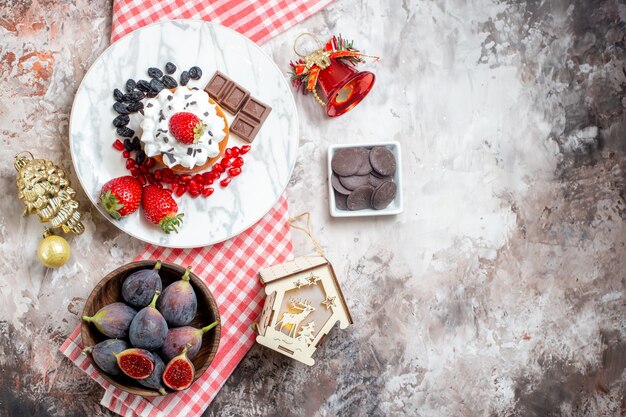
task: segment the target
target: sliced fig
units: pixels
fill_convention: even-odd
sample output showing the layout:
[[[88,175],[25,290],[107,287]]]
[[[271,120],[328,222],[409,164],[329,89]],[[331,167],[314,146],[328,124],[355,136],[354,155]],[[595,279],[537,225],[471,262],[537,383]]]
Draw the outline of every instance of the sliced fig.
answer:
[[[137,381],[143,386],[157,390],[162,395],[166,394],[165,388],[162,383],[162,377],[165,367],[163,360],[157,354],[153,354],[154,362],[154,369],[152,373],[148,378],[139,380]]]
[[[156,291],[149,306],[145,307],[136,314],[130,325],[129,332],[129,338],[132,345],[138,348],[152,350],[160,348],[165,340],[168,332],[168,327],[166,322],[162,315],[155,307],[158,298],[161,292]]]
[[[119,367],[125,375],[138,380],[146,379],[153,373],[155,366],[155,360],[152,354],[144,349],[134,348],[129,348],[117,354],[113,354],[117,361]]]
[[[149,305],[156,291],[162,291],[162,282],[159,273],[161,265],[161,261],[157,261],[153,269],[145,269],[134,272],[125,279],[122,286],[122,297],[128,304],[136,308],[142,308]]]
[[[188,326],[170,329],[161,350],[161,355],[168,361],[179,355],[186,346],[188,347],[187,356],[189,359],[193,359],[201,348],[203,335],[216,326],[219,323],[216,321],[200,329]]]
[[[190,282],[190,268],[188,268],[180,280],[173,283],[166,287],[157,303],[157,307],[169,325],[173,327],[185,326],[191,322],[195,316],[197,311],[197,298],[194,290]]]
[[[195,374],[195,369],[193,364],[187,356],[188,346],[185,346],[181,354],[172,359],[167,365],[162,378],[165,385],[170,388],[177,391],[187,389],[193,382]]]
[[[82,319],[87,322],[93,323],[101,333],[111,338],[125,338],[128,336],[129,328],[133,319],[137,313],[137,311],[131,307],[121,302],[117,302],[108,305],[100,309],[97,313],[90,317],[88,316],[83,316]]]
[[[110,375],[121,375],[122,372],[117,363],[116,358],[112,355],[122,352],[130,347],[126,341],[118,339],[109,339],[87,348],[82,352],[91,353],[92,358],[101,370]]]

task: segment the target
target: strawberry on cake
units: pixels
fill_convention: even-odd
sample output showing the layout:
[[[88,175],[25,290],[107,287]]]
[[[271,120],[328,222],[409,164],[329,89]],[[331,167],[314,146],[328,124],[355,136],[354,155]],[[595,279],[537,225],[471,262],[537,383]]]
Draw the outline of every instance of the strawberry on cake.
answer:
[[[228,124],[222,109],[210,98],[206,92],[198,89],[179,86],[176,90],[163,89],[155,98],[147,99],[144,106],[144,117],[141,125],[143,132],[141,137],[146,155],[177,172],[185,173],[201,171],[207,168],[217,160],[226,147],[228,139]]]

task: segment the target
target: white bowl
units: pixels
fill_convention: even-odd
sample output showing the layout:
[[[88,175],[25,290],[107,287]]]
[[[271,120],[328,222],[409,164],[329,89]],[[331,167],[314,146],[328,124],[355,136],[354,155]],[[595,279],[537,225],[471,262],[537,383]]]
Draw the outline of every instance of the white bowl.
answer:
[[[327,162],[329,201],[329,209],[332,217],[354,217],[373,216],[396,215],[403,211],[402,163],[400,142],[395,141],[390,142],[355,144],[342,144],[329,146]],[[393,180],[397,185],[397,193],[395,199],[385,208],[380,210],[370,209],[356,210],[354,211],[338,209],[336,205],[335,196],[331,181],[332,172],[331,164],[332,158],[337,151],[347,148],[362,147],[370,149],[376,146],[383,146],[390,150],[394,155],[396,159],[396,171],[393,176]]]

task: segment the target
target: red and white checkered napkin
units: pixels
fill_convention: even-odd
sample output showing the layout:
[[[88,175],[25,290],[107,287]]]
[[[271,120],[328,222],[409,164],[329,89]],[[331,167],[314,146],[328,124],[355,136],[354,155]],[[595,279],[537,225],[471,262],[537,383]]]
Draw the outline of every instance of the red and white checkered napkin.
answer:
[[[263,304],[262,288],[256,273],[263,267],[283,262],[292,256],[292,251],[287,202],[284,195],[272,210],[257,223],[236,237],[210,247],[187,250],[166,248],[148,245],[138,259],[157,259],[186,266],[191,265],[194,271],[207,285],[213,294],[219,307],[222,327],[219,349],[211,365],[203,375],[187,391],[149,399],[129,394],[116,388],[103,379],[91,364],[89,358],[81,353],[82,347],[79,325],[60,348],[61,352],[87,373],[92,378],[107,390],[100,404],[123,416],[156,416],[169,417],[198,416],[206,409],[225,381],[256,340],[251,325],[257,319]]]

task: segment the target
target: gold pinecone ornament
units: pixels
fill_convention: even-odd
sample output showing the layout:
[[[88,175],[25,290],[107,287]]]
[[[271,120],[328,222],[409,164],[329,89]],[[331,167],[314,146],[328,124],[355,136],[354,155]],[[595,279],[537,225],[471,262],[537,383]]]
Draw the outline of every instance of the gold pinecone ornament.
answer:
[[[80,220],[79,204],[75,199],[76,192],[71,186],[70,182],[65,172],[51,161],[42,159],[35,159],[30,152],[26,151],[16,154],[14,164],[17,171],[17,181],[18,197],[25,205],[23,216],[30,214],[37,214],[42,223],[49,223],[52,228],[56,229],[60,228],[64,233],[80,234],[84,231],[84,227]],[[69,257],[69,246],[63,237],[53,235],[48,228],[38,250],[38,255],[43,264],[49,267],[58,267],[65,263]]]

